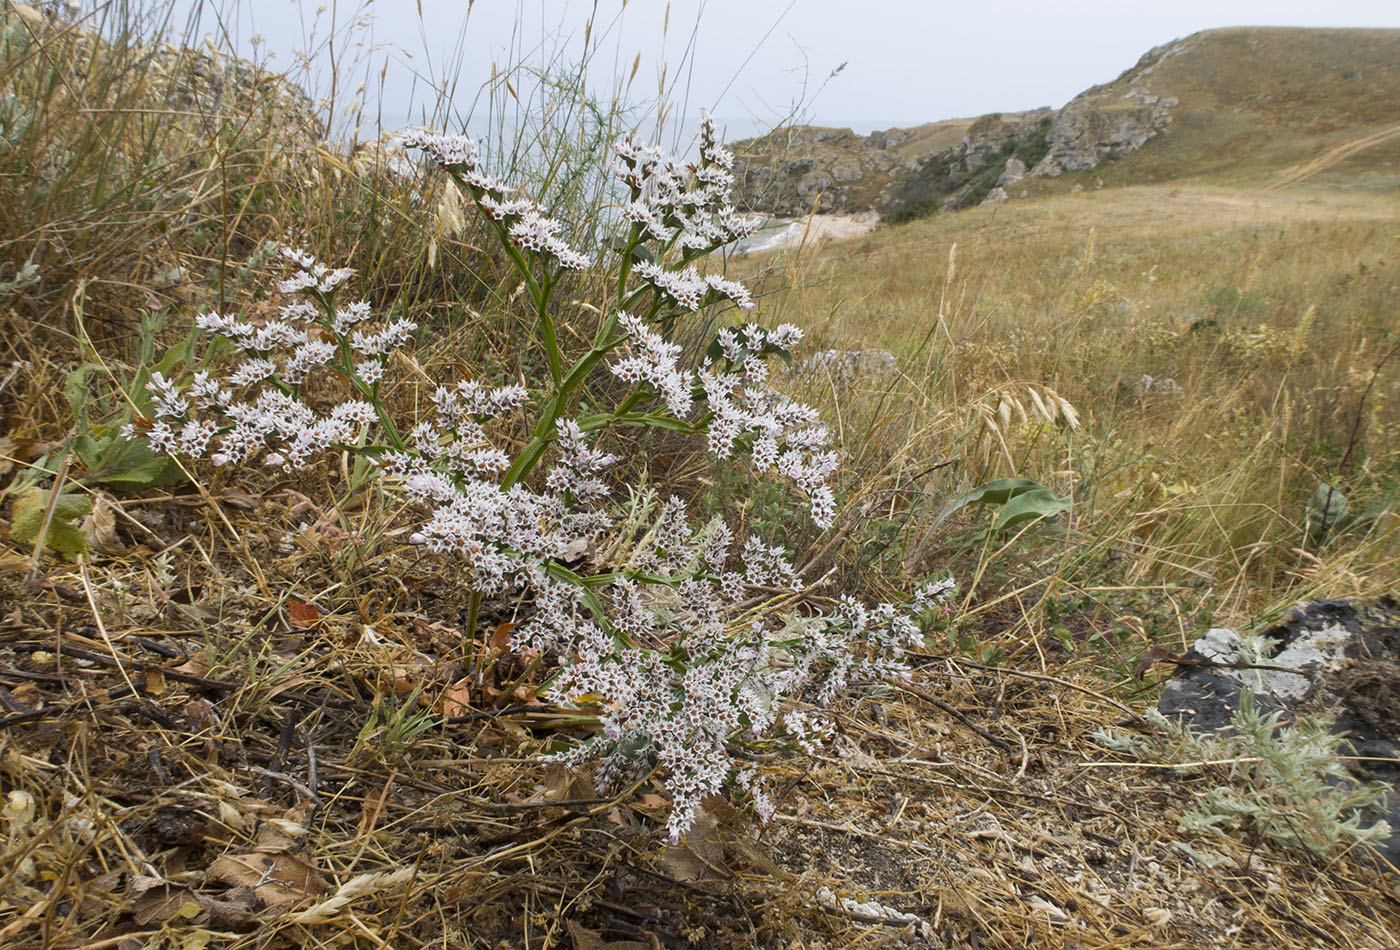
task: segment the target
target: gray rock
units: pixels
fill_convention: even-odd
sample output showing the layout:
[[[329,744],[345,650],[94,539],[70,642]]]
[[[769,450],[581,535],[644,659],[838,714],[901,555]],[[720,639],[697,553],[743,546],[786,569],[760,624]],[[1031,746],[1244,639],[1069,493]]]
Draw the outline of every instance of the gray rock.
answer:
[[[998,187],[1006,187],[1020,183],[1027,176],[1028,169],[1024,162],[1013,156],[1007,162],[1004,170],[996,183]]]
[[[859,382],[882,383],[897,373],[897,365],[894,355],[886,350],[875,348],[844,350],[831,349],[818,352],[794,365],[790,371],[793,375],[829,377],[839,386],[847,386]]]
[[[1185,389],[1171,377],[1155,378],[1147,374],[1143,374],[1137,379],[1127,384],[1130,392],[1141,397],[1172,397],[1184,395]]]
[[[993,187],[980,204],[987,205],[997,205],[1008,201],[1010,197],[1004,188],[1000,186]]]

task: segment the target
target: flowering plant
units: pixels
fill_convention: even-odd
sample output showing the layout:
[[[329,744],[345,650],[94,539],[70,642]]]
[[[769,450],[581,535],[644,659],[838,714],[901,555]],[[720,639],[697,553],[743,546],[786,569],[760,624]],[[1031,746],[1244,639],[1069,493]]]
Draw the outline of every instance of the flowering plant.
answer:
[[[340,301],[351,271],[326,267],[302,251],[283,250],[296,272],[275,287],[285,300],[276,317],[257,324],[214,312],[197,318],[200,328],[230,340],[243,356],[221,377],[203,370],[182,381],[152,375],[153,417],[129,428],[158,450],[227,466],[256,462],[290,471],[311,465],[326,450],[353,452],[374,461],[379,473],[430,512],[410,540],[459,561],[471,593],[467,635],[474,633],[483,596],[519,591],[530,605],[512,633],[514,649],[548,657],[555,667],[548,694],[562,704],[586,700],[600,707],[598,735],[560,756],[569,762],[598,761],[604,782],[661,769],[674,806],[667,823],[673,840],[692,824],[703,799],[736,781],[764,816],[771,808],[751,770],[738,769],[728,753],[733,742],[785,734],[806,745],[821,725],[790,707],[790,699],[809,691],[826,704],[853,682],[901,674],[901,652],[922,640],[911,613],[885,604],[870,610],[847,597],[831,615],[786,620],[743,605],[754,588],[793,587],[797,576],[785,552],[752,536],[738,546],[722,518],[697,527],[678,497],[659,505],[649,528],[606,573],[576,574],[570,552],[617,529],[617,511],[606,476],[616,457],[598,446],[621,426],[654,427],[706,437],[709,450],[723,460],[745,453],[754,469],[786,479],[806,496],[815,523],[830,526],[836,504],[830,481],[838,460],[817,413],[770,386],[767,358],[797,343],[802,333],[790,324],[769,330],[751,322],[720,330],[706,357],[694,366],[670,332],[697,310],[726,305],[750,312],[755,305],[744,285],[697,266],[713,251],[754,231],[756,225],[728,204],[732,158],[703,117],[698,163],[683,163],[632,138],[616,142],[611,168],[621,187],[619,238],[609,259],[593,262],[566,240],[563,226],[522,193],[482,169],[470,139],[419,132],[404,134],[403,145],[425,151],[475,204],[523,282],[534,311],[549,377],[538,389],[468,380],[435,387],[431,416],[401,430],[380,393],[393,353],[411,340],[417,327],[406,319],[378,320],[367,303]],[[590,347],[569,361],[557,334],[555,294],[567,272],[604,269],[613,292]],[[324,412],[313,407],[303,388],[317,374],[338,380],[348,397]],[[491,430],[524,415],[530,436],[513,456],[493,443]],[[621,383],[624,394],[607,406],[585,399],[585,381],[604,371]],[[921,589],[911,607],[916,614],[947,597],[950,581]]]

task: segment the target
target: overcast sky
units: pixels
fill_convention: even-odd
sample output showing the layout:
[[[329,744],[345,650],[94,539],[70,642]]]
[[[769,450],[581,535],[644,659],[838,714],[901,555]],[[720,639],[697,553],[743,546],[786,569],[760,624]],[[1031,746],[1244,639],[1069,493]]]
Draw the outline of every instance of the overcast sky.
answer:
[[[1400,0],[1177,0],[1171,3],[1136,0],[1001,0],[992,4],[930,0],[672,0],[587,0],[314,0],[244,0],[233,7],[217,4],[241,46],[260,35],[271,68],[291,69],[309,37],[326,38],[333,17],[342,29],[361,23],[342,36],[338,56],[362,57],[376,85],[384,68],[385,118],[406,116],[410,98],[424,99],[423,79],[442,84],[455,71],[462,109],[498,63],[529,61],[549,54],[575,60],[584,47],[584,23],[593,18],[592,44],[597,50],[589,80],[599,92],[630,72],[637,53],[642,57],[630,95],[638,100],[654,96],[664,63],[673,97],[690,114],[703,105],[730,122],[730,133],[745,133],[744,122],[771,123],[802,101],[810,118],[824,124],[870,129],[1064,103],[1086,87],[1114,78],[1153,46],[1211,27],[1242,25],[1400,27]],[[213,2],[205,2],[205,27],[212,25]]]

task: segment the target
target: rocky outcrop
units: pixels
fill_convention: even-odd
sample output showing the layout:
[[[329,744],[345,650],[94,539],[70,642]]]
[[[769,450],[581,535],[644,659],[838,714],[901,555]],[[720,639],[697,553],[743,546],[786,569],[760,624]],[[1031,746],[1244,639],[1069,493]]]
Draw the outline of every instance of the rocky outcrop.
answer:
[[[1041,121],[1052,116],[1052,111],[1046,107],[1008,117],[1002,114],[992,114],[978,119],[964,136],[960,149],[962,167],[969,173],[977,171],[989,163],[1000,163],[1004,156],[1036,129]]]
[[[846,129],[798,127],[734,145],[737,156],[735,167],[736,197],[748,208],[790,218],[813,212],[855,213],[881,209],[884,188],[914,167],[914,162],[894,150],[908,138],[898,129],[862,137]]]
[[[1007,162],[1002,173],[996,183],[998,187],[1005,188],[1020,183],[1028,173],[1026,163],[1013,155]]]
[[[1114,82],[1086,90],[1060,110],[1042,108],[1020,113],[993,113],[969,122],[958,144],[947,145],[948,135],[923,137],[932,126],[886,130],[859,137],[849,130],[800,127],[737,144],[737,195],[749,208],[783,216],[796,216],[812,212],[850,213],[873,210],[893,220],[1011,199],[1011,188],[1029,178],[1052,178],[1068,172],[1082,172],[1131,154],[1167,128],[1179,99],[1156,87],[1166,82],[1157,74],[1159,65],[1193,48],[1193,37],[1154,49]],[[921,143],[937,138],[941,144],[920,154]]]
[[[1121,101],[1105,104],[1096,97],[1080,96],[1056,114],[1047,136],[1048,152],[1029,173],[1031,177],[1054,177],[1065,171],[1082,171],[1094,168],[1101,162],[1118,159],[1138,149],[1168,125],[1171,120],[1170,108],[1178,103],[1175,98],[1162,98],[1134,90]]]

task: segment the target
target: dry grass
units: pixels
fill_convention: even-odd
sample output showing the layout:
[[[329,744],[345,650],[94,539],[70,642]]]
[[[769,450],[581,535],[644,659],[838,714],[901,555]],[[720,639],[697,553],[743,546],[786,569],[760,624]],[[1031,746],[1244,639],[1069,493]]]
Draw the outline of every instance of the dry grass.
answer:
[[[1396,882],[1353,854],[1312,862],[1251,838],[1183,839],[1174,818],[1225,772],[1190,773],[1114,761],[1089,736],[1106,722],[1132,727],[1152,688],[1127,673],[1150,641],[1180,648],[1212,617],[1248,623],[1298,595],[1381,592],[1396,578],[1395,514],[1319,548],[1303,541],[1302,505],[1316,478],[1334,478],[1356,504],[1395,496],[1396,364],[1376,375],[1397,278],[1395,200],[1198,187],[1127,189],[978,211],[875,234],[816,257],[771,259],[766,316],[800,320],[823,343],[888,347],[903,375],[882,384],[787,380],[826,399],[848,472],[841,524],[821,537],[787,516],[791,502],[717,471],[666,440],[641,445],[661,483],[711,479],[709,504],[804,551],[811,600],[908,591],[913,575],[954,566],[966,597],[949,652],[918,657],[912,684],[869,692],[838,712],[836,742],[824,753],[745,748],[779,803],[775,822],[762,828],[722,801],[679,849],[661,845],[667,805],[653,776],[611,795],[537,757],[597,723],[540,695],[544,672],[495,641],[462,633],[467,596],[452,568],[403,543],[413,519],[346,465],[296,479],[198,469],[176,487],[116,492],[76,465],[57,480],[98,501],[84,556],[72,562],[10,539],[12,506],[0,511],[0,945],[7,947],[819,947],[1387,946],[1400,935]],[[142,355],[131,341],[142,311],[154,311],[157,343],[178,339],[195,310],[258,306],[258,275],[230,264],[294,222],[326,258],[354,264],[375,302],[429,324],[414,356],[424,379],[475,371],[513,379],[533,372],[511,339],[530,332],[514,288],[430,191],[437,231],[422,232],[421,181],[386,175],[372,153],[303,152],[305,125],[266,136],[239,111],[159,110],[132,126],[125,105],[96,126],[74,101],[143,102],[162,91],[133,47],[106,67],[73,55],[79,39],[62,31],[4,67],[7,79],[65,78],[37,149],[72,153],[63,189],[19,161],[4,167],[3,282],[39,247],[43,282],[5,298],[0,483],[39,477],[74,431],[65,387],[78,364],[102,358],[86,385],[98,427],[117,418]],[[961,488],[1013,473],[1074,495],[1070,517],[977,541],[985,516],[968,509],[936,518]],[[149,201],[94,202],[101,167],[149,180]],[[1184,394],[1146,399],[1125,387],[1143,373],[1177,379]],[[483,617],[505,621],[521,604],[483,604]],[[420,395],[410,385],[390,399],[407,415]],[[596,318],[580,303],[566,334]],[[1063,399],[1082,422],[1068,439]]]
[[[969,609],[1018,590],[1017,636],[1046,641],[1055,599],[1091,586],[1168,592],[1170,609],[1093,597],[1099,632],[1127,621],[1137,636],[1180,644],[1206,619],[1251,626],[1299,597],[1384,594],[1399,575],[1395,505],[1400,495],[1400,458],[1393,449],[1400,420],[1400,365],[1395,364],[1391,299],[1400,280],[1395,254],[1400,203],[1339,193],[1158,186],[1105,190],[942,216],[766,264],[769,271],[798,285],[781,300],[781,317],[806,326],[819,346],[886,348],[898,359],[898,378],[794,380],[795,389],[825,401],[842,435],[851,469],[849,515],[882,532],[847,577],[868,586],[967,559],[966,543],[985,522],[966,509],[931,536],[927,526],[956,493],[1002,476],[1026,476],[1074,499],[1071,518],[1054,529],[1033,529],[1016,543],[979,545],[970,575],[996,578],[994,590],[967,592]],[[1370,526],[1316,544],[1305,536],[1305,502],[1319,482],[1333,482],[1356,506],[1385,510]],[[1050,424],[1035,409],[1035,392],[1049,388],[1079,413],[1078,429]],[[1166,382],[1144,389],[1143,375]]]
[[[601,796],[585,776],[539,765],[534,751],[581,728],[518,687],[512,656],[484,656],[452,626],[452,591],[441,576],[391,546],[356,570],[358,608],[306,612],[294,599],[343,604],[346,579],[324,556],[325,515],[269,490],[223,506],[229,522],[188,520],[199,505],[168,504],[149,528],[214,558],[186,558],[174,586],[138,552],[45,571],[37,588],[14,569],[0,576],[14,607],[0,632],[6,714],[0,721],[0,770],[7,792],[3,932],[6,946],[312,946],[596,947],[604,940],[634,940],[637,947],[858,945],[1094,947],[1388,945],[1400,927],[1400,894],[1364,862],[1302,860],[1255,839],[1183,839],[1174,818],[1226,772],[1120,762],[1091,739],[1106,722],[1132,727],[1137,717],[1071,666],[1051,675],[985,667],[954,656],[923,656],[909,685],[868,695],[837,716],[837,739],[821,756],[758,754],[753,762],[774,790],[779,815],[764,829],[719,800],[679,848],[658,845],[666,804],[646,783]]]

